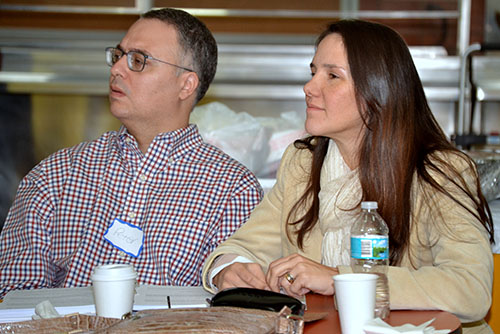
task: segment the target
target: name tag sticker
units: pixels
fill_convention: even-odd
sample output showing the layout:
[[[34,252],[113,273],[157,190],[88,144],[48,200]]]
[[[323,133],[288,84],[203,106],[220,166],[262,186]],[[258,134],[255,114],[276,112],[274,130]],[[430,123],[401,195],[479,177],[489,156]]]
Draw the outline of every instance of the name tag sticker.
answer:
[[[104,235],[104,239],[111,243],[115,247],[133,257],[138,257],[143,249],[144,235],[143,230],[139,227],[134,225],[116,218],[108,228]]]

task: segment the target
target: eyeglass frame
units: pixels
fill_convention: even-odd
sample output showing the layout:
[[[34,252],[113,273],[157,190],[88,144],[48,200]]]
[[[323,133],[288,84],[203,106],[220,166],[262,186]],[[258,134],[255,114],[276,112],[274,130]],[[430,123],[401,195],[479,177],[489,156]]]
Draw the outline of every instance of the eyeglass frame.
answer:
[[[126,52],[118,46],[116,47],[107,47],[105,50],[106,58],[106,62],[108,66],[112,67],[125,55],[127,59],[127,67],[132,71],[137,72],[141,72],[144,70],[146,63],[148,59],[153,60],[190,72],[195,72],[194,70],[174,64],[151,56],[147,55],[140,51],[134,50]],[[134,54],[138,54],[144,57],[144,61],[140,70],[133,69],[132,62],[132,57]],[[114,50],[118,50],[123,53],[117,61],[113,63],[112,59]]]

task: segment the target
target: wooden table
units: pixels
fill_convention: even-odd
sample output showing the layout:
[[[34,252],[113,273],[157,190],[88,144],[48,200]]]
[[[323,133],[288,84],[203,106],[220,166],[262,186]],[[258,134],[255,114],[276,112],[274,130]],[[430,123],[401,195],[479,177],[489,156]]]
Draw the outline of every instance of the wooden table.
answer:
[[[93,305],[93,299],[90,287],[81,288],[64,288],[54,289],[20,290],[9,292],[0,305],[0,309],[10,309],[33,308],[42,301],[50,300],[54,306]],[[169,296],[176,307],[191,307],[195,304],[204,304],[206,299],[212,296],[201,287],[187,287],[153,286],[141,285],[136,290],[135,301],[137,305],[165,305],[167,296]],[[433,318],[437,319],[431,325],[438,329],[451,329],[452,333],[461,334],[462,330],[459,319],[450,313],[442,311],[392,311],[387,322],[395,327],[407,323],[419,325]],[[333,306],[333,297],[314,294],[307,294],[307,300],[308,312],[328,312],[327,317],[305,325],[304,334],[332,334],[341,333],[338,313]]]
[[[436,318],[431,325],[437,329],[450,329],[452,334],[461,334],[462,330],[460,320],[454,315],[448,312],[435,310],[420,311],[408,310],[393,310],[386,321],[389,325],[398,326],[408,323],[419,325],[433,318]],[[333,305],[333,297],[314,294],[309,294],[306,296],[308,312],[328,312],[328,317],[314,322],[306,323],[304,330],[304,334],[341,334],[339,316]]]

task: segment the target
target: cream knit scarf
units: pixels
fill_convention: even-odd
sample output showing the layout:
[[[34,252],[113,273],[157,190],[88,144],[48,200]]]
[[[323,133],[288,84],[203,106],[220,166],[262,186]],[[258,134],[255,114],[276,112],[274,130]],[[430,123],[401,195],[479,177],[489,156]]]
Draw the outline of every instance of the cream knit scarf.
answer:
[[[354,210],[349,210],[356,206],[361,198],[361,188],[358,177],[357,170],[351,171],[345,162],[335,142],[330,140],[327,154],[322,167],[320,181],[321,189],[319,195],[319,225],[323,235],[322,252],[322,263],[331,267],[350,264],[350,230],[359,212],[359,208]]]

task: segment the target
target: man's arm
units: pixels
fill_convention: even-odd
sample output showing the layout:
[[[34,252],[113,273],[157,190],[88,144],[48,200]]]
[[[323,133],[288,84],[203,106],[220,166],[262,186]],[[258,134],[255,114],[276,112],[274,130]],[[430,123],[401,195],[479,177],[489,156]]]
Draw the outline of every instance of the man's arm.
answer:
[[[22,180],[13,204],[10,210],[0,237],[0,298],[4,297],[7,292],[14,289],[31,289],[52,286],[55,279],[55,271],[51,263],[50,227],[47,223],[53,210],[53,205],[49,187],[44,178],[43,167],[37,166]]]
[[[251,213],[263,198],[263,191],[255,176],[249,172],[243,176],[231,197],[225,204],[224,210],[218,229],[217,233],[211,241],[207,256],[215,250],[217,246],[218,246],[238,230],[249,218]]]

